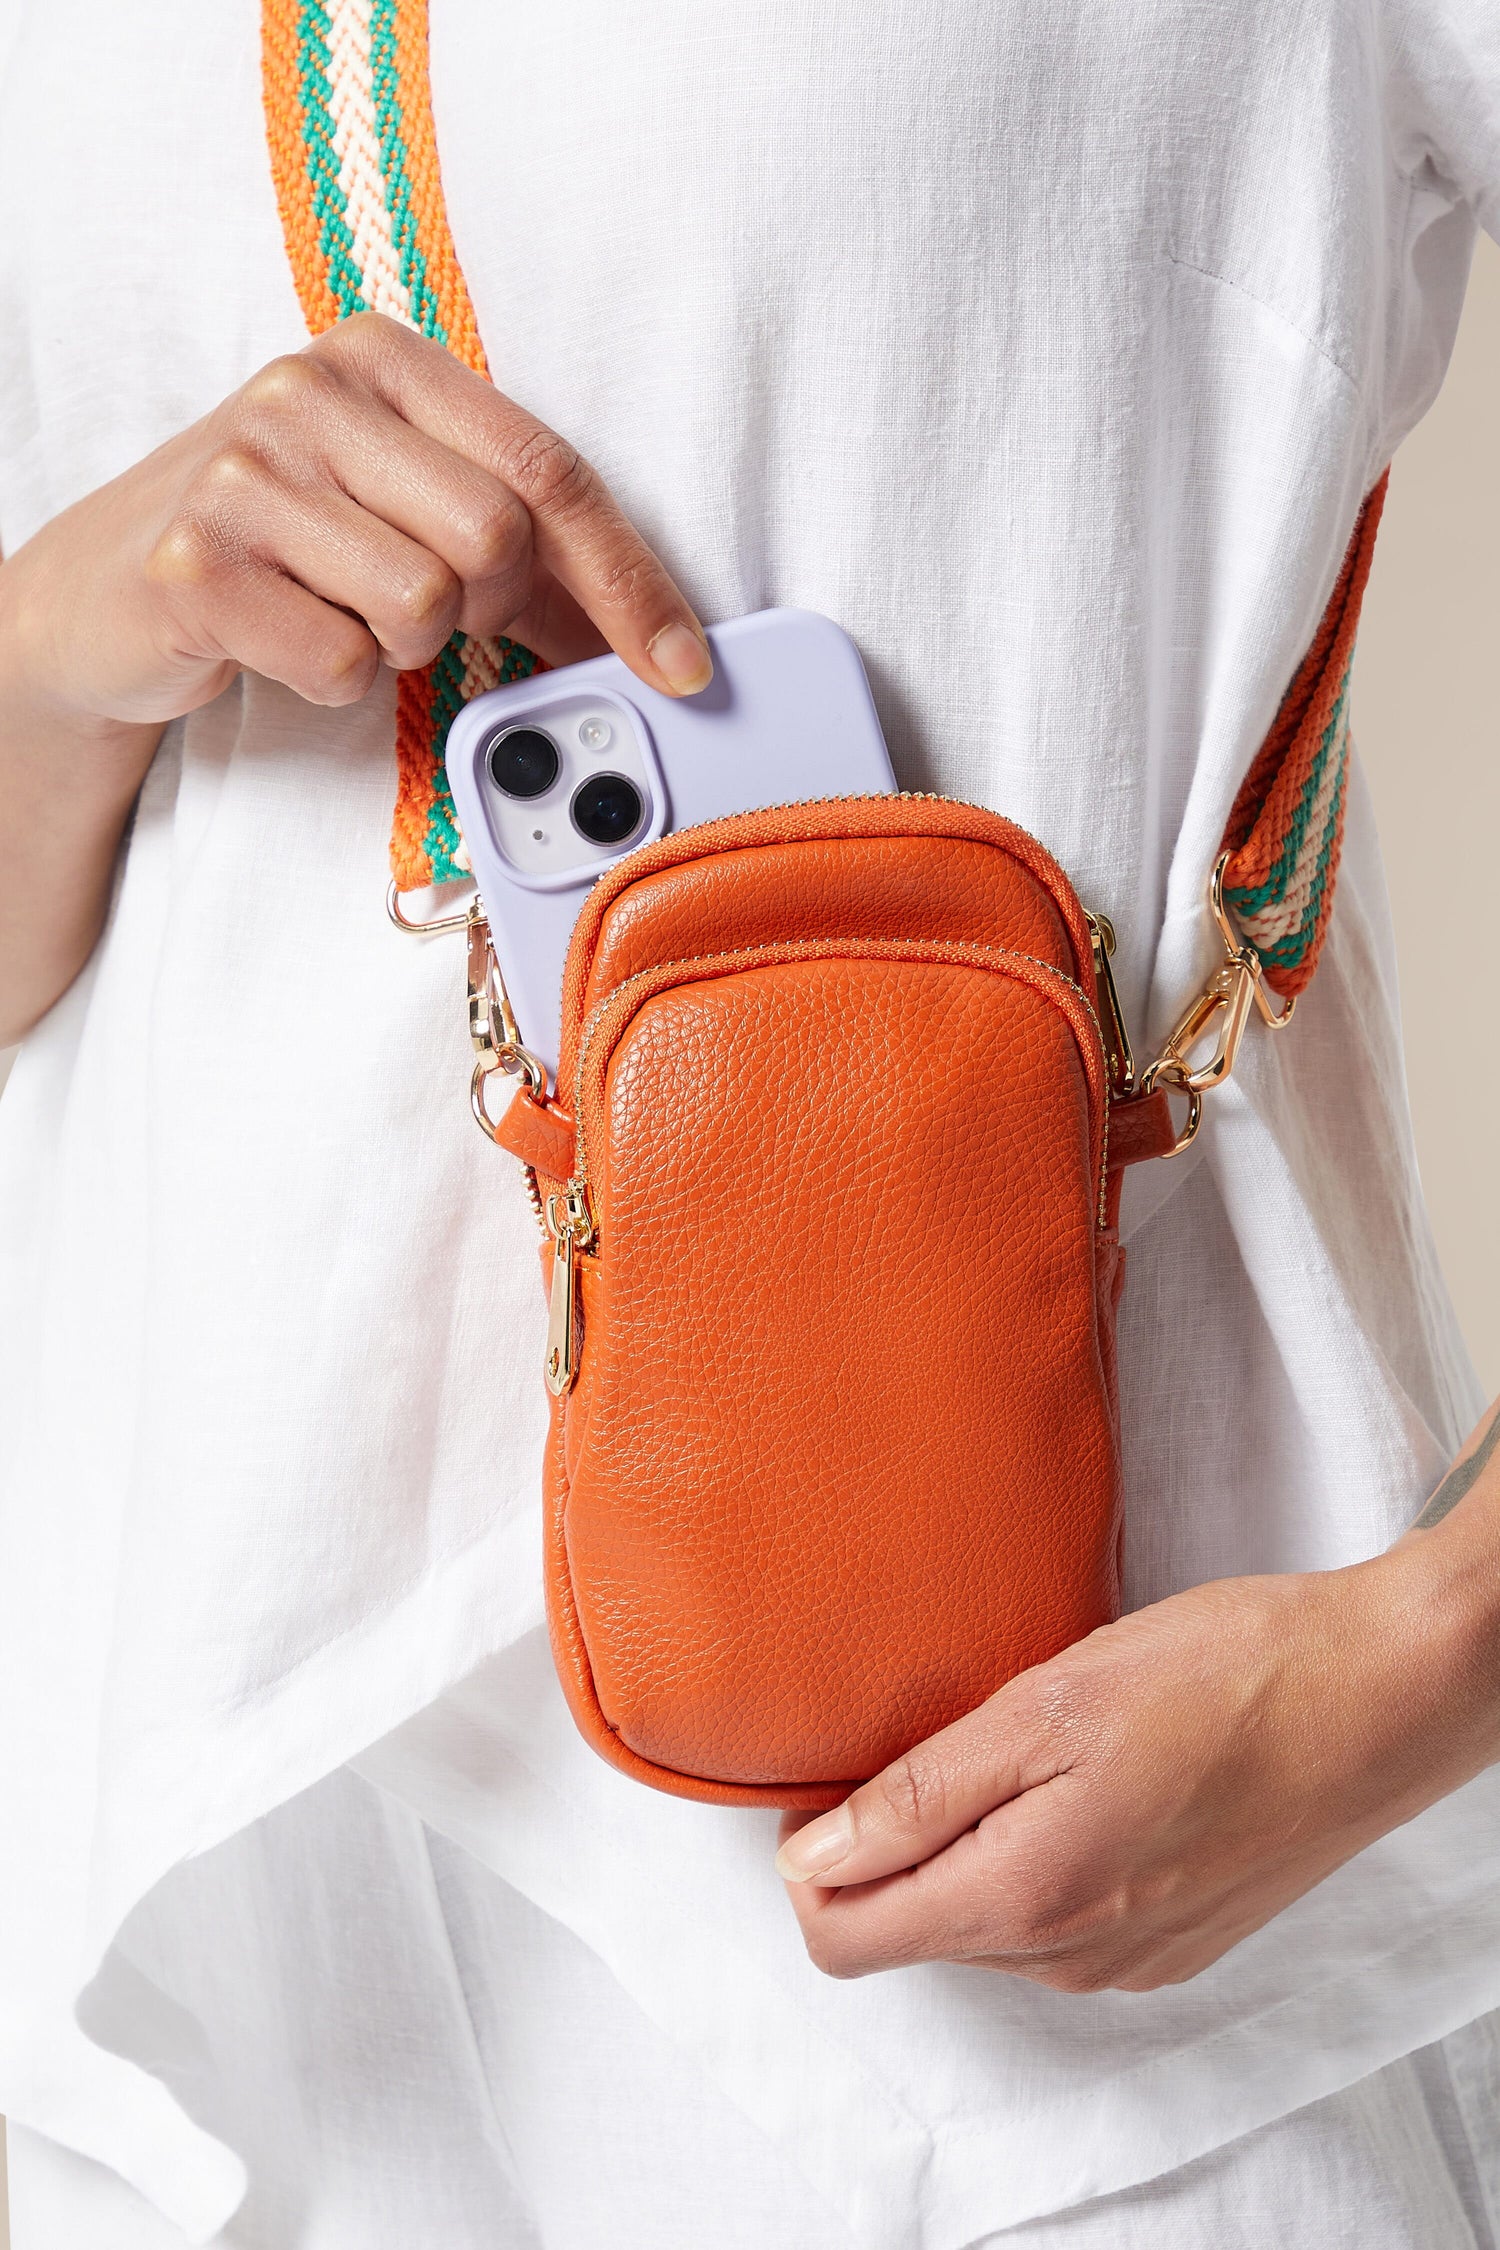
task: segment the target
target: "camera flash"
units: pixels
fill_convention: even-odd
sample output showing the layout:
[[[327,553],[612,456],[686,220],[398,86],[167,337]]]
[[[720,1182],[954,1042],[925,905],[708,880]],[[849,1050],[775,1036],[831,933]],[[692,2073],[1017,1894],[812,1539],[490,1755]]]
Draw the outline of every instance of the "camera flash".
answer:
[[[608,747],[613,737],[613,731],[608,721],[599,715],[590,715],[580,723],[578,731],[579,740],[583,747],[591,751],[599,751]]]

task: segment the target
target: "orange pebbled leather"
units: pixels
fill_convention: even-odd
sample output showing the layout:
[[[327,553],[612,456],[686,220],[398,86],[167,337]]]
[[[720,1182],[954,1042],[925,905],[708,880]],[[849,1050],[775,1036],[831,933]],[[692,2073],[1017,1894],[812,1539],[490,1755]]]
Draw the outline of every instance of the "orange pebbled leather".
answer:
[[[555,1403],[546,1465],[548,1609],[556,1660],[576,1721],[602,1755],[654,1786],[713,1801],[820,1806],[1117,1611],[1120,1506],[1113,1326],[1123,1260],[1110,1222],[1120,1163],[1156,1151],[1171,1122],[1111,1105],[1086,922],[1056,862],[1000,816],[943,801],[894,798],[783,808],[682,833],[631,856],[597,885],[576,930],[566,979],[562,1089],[572,1116],[517,1103],[511,1144],[559,1187],[564,1163],[585,1183],[596,1239],[576,1260],[582,1327],[574,1387]]]
[[[541,1174],[560,1181],[573,1174],[576,1152],[573,1118],[557,1103],[538,1103],[524,1087],[517,1091],[493,1129],[497,1144]],[[1177,1134],[1165,1091],[1158,1091],[1148,1096],[1112,1104],[1107,1154],[1111,1194],[1117,1189],[1117,1173],[1132,1164],[1172,1154]]]

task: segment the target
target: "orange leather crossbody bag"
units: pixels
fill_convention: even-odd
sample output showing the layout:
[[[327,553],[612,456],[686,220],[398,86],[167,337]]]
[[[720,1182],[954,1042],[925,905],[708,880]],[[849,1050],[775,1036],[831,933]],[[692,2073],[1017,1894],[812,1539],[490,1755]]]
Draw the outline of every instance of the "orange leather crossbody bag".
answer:
[[[732,818],[671,836],[626,858],[589,895],[567,964],[559,1099],[519,1093],[496,1136],[531,1166],[549,1234],[547,1589],[554,1648],[575,1719],[606,1757],[658,1787],[723,1801],[821,1805],[1118,1610],[1121,1508],[1113,1330],[1122,1259],[1115,1223],[1122,1166],[1173,1146],[1165,1093],[1126,1103],[1098,931],[1050,854],[1000,815],[935,798],[833,800]]]
[[[1039,842],[997,813],[940,798],[905,795],[788,805],[679,832],[627,856],[589,894],[568,955],[558,1093],[494,1018],[494,971],[476,921],[477,1113],[492,1067],[526,1076],[493,1135],[525,1164],[548,1235],[546,1586],[554,1654],[576,1722],[604,1757],[657,1788],[715,1801],[821,1808],[1032,1666],[1118,1614],[1122,1515],[1114,1320],[1124,1272],[1117,1223],[1123,1169],[1185,1146],[1255,1007],[1281,1025],[1321,942],[1327,885],[1304,898],[1279,979],[1229,917],[1237,848],[1227,843],[1212,886],[1227,958],[1138,1084],[1109,964],[1113,938]],[[1327,757],[1347,755],[1326,668],[1348,617],[1299,673],[1274,741],[1237,813],[1266,853],[1265,821],[1327,795]],[[1376,509],[1362,517],[1335,599],[1356,608]],[[1308,857],[1307,818],[1284,836],[1280,858]],[[1188,1103],[1180,1130],[1168,1109],[1169,1088]]]
[[[468,913],[475,1113],[526,1165],[548,1242],[547,1597],[556,1661],[577,1722],[602,1754],[639,1779],[693,1798],[818,1808],[1118,1610],[1121,1496],[1114,1328],[1123,1268],[1116,1223],[1123,1168],[1186,1145],[1254,1010],[1279,1025],[1312,973],[1330,907],[1342,823],[1349,660],[1385,480],[1365,504],[1323,620],[1233,809],[1211,893],[1227,953],[1138,1083],[1112,989],[1108,933],[1042,846],[994,811],[912,795],[789,806],[676,834],[630,855],[591,892],[571,944],[558,1091],[517,1042],[480,908]],[[401,0],[375,20],[353,0],[262,0],[268,140],[290,260],[311,330],[371,307],[425,330],[483,375],[486,361],[444,211],[428,87],[425,0]],[[462,872],[441,754],[448,721],[465,696],[535,667],[524,648],[459,634],[434,663],[399,683],[393,896]],[[524,1083],[497,1126],[484,1098],[493,1071],[519,1072]]]

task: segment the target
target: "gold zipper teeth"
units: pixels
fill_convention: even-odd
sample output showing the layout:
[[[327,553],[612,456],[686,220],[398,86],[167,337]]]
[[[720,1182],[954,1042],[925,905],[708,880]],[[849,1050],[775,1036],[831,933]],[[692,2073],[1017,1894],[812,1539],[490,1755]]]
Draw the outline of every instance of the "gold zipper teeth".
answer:
[[[802,800],[790,800],[740,813],[716,816],[710,820],[669,832],[654,841],[660,843],[692,838],[733,821],[765,817],[775,813],[853,803],[932,802],[1005,820],[1008,826],[1043,853],[1054,866],[1059,865],[1037,837],[1007,816],[994,813],[992,809],[940,792],[905,790],[883,792],[866,791],[830,794]],[[1057,867],[1064,881],[1068,881],[1065,871]],[[653,849],[654,845],[642,845],[641,851]],[[627,864],[630,854],[619,865]]]
[[[636,972],[595,1005],[584,1025],[574,1077],[575,1177],[587,1190],[588,1174],[583,1129],[583,1083],[590,1047],[605,1014],[632,986],[668,971],[692,968],[776,950],[761,944],[668,960]],[[1084,990],[1057,965],[1011,948],[987,949],[961,945],[960,941],[919,941],[946,953],[993,950],[998,958],[1023,961],[1057,980],[1077,997],[1092,1024],[1098,1044],[1104,1091],[1097,1212],[1100,1228],[1106,1224],[1109,1133],[1109,1060],[1098,1015]],[[828,938],[804,941],[815,959],[817,948],[864,944],[865,938]],[[825,799],[806,802],[847,801]]]
[[[791,800],[737,814],[721,815],[686,828],[669,832],[673,840],[690,837],[731,820],[752,819],[783,811],[808,809],[823,805],[854,803],[936,802],[981,812],[987,810],[969,801],[934,792],[900,790],[888,792],[854,792],[830,794],[803,800]],[[1018,831],[1029,836],[1029,831]]]
[[[787,801],[746,813],[717,816],[712,820],[669,832],[673,842],[689,839],[723,825],[728,821],[760,817],[779,812],[814,808],[818,806],[853,803],[935,802],[970,811],[984,812],[989,810],[968,800],[937,792],[900,790],[892,792],[852,792],[827,794],[809,799]],[[577,1113],[577,1092],[581,1079],[582,1059],[595,1017],[621,992],[625,991],[638,977],[654,973],[655,969],[683,966],[694,960],[730,958],[746,952],[764,950],[763,946],[733,949],[726,953],[688,957],[682,960],[656,964],[650,969],[638,972],[598,1004],[585,1022],[580,1049],[579,1069],[575,1074],[575,1117]],[[1098,1019],[1093,1007],[1080,987],[1052,964],[1038,961],[1036,965],[1056,975],[1078,994],[1098,1029]],[[1010,826],[1023,835],[1041,851],[1046,851],[1039,841],[1017,823],[1009,822]],[[1017,955],[1016,957],[1031,960],[1031,956]],[[1087,912],[1079,906],[1087,922]],[[954,941],[934,941],[948,944]],[[827,942],[852,942],[835,940]]]
[[[765,817],[775,813],[849,803],[934,802],[1003,819],[1019,835],[1023,836],[1055,867],[1087,923],[1088,914],[1066,874],[1038,838],[1005,816],[965,799],[938,792],[899,790],[891,792],[855,792],[826,795],[804,800],[792,800],[738,814],[724,815],[671,832],[638,849],[644,853],[663,843],[695,838],[732,821]],[[636,854],[630,853],[617,865],[625,867]]]

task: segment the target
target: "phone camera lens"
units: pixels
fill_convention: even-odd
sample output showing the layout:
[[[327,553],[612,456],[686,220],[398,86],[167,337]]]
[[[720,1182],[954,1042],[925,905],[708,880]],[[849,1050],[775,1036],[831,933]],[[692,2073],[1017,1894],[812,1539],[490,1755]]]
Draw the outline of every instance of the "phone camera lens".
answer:
[[[576,828],[588,840],[599,845],[616,845],[625,843],[641,824],[644,808],[642,797],[636,785],[623,775],[607,773],[590,777],[579,788],[572,799],[571,817]]]
[[[492,744],[489,751],[489,770],[495,786],[507,796],[518,799],[531,799],[542,794],[553,785],[561,768],[557,747],[548,735],[536,728],[517,727],[507,731]]]

